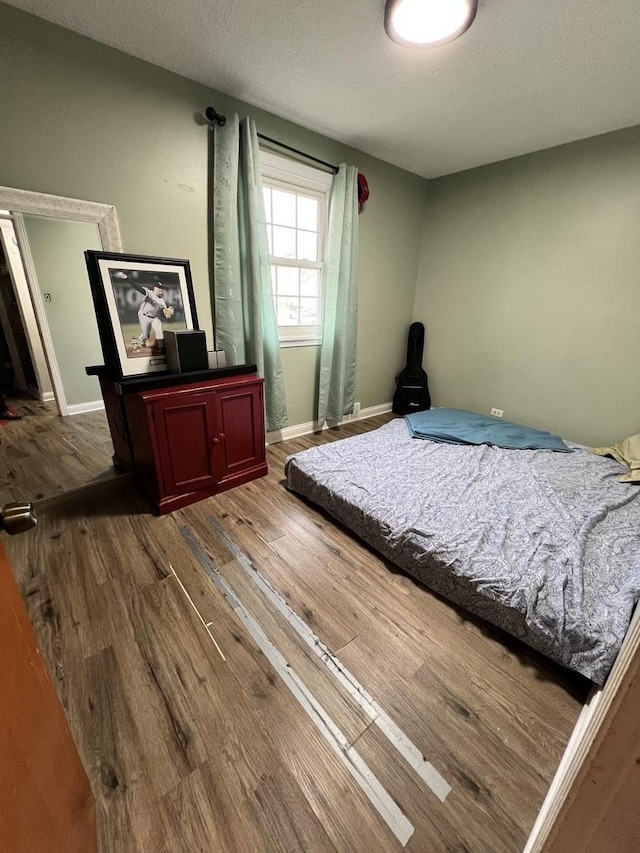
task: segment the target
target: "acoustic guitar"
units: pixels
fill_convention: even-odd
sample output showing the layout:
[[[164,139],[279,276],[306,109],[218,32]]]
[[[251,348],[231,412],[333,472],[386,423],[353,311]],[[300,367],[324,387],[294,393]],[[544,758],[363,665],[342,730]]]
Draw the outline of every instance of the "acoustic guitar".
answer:
[[[397,414],[405,415],[414,412],[427,410],[431,408],[431,399],[428,386],[428,377],[422,366],[424,343],[424,325],[420,322],[415,322],[410,325],[407,348],[407,364],[395,377],[396,385],[396,390],[393,398],[392,411]]]

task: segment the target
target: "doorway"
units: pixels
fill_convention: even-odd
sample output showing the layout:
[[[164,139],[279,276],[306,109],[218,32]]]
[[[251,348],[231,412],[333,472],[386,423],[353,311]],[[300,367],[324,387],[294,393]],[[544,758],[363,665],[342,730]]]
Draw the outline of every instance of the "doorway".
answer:
[[[17,403],[24,420],[7,423],[0,430],[0,466],[5,476],[0,481],[0,494],[7,500],[19,498],[38,500],[115,476],[111,458],[113,449],[97,379],[86,375],[85,366],[102,363],[102,354],[84,258],[85,249],[122,251],[115,207],[102,204],[0,187],[0,320],[5,305],[3,328],[9,333],[4,363],[18,395]]]
[[[88,281],[84,252],[88,249],[103,249],[96,223],[41,215],[15,213],[14,218],[18,244],[41,328],[46,330],[49,364],[52,372],[55,396],[60,415],[73,415],[102,409],[103,405],[98,382],[95,377],[86,376],[85,366],[103,361],[95,313]]]
[[[27,284],[26,277],[12,219],[8,213],[0,214],[0,388],[6,393],[15,389],[41,400],[54,400],[52,384]]]

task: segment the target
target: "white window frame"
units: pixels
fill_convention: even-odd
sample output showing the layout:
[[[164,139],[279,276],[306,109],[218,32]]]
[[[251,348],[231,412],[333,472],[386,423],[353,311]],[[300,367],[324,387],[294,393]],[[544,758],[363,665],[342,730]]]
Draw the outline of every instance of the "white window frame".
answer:
[[[318,268],[320,288],[320,309],[322,313],[324,298],[324,272],[326,256],[329,198],[334,174],[319,168],[315,168],[269,151],[260,150],[263,185],[314,197],[319,200],[318,219],[318,263],[302,262],[296,259],[281,258],[271,255],[270,262],[279,266],[306,267]],[[322,325],[277,326],[281,348],[289,347],[318,345],[322,343]]]

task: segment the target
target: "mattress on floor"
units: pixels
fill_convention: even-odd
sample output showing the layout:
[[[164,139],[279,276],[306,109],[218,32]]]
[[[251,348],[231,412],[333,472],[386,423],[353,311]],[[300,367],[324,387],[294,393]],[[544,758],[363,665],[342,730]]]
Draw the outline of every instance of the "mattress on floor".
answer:
[[[602,685],[623,640],[640,593],[640,487],[618,481],[624,470],[615,460],[600,457],[579,446],[570,445],[575,452],[561,453],[545,450],[508,450],[490,446],[457,446],[412,438],[403,419],[394,420],[373,432],[323,445],[290,456],[286,464],[287,486],[327,511],[381,554],[438,593],[515,636],[552,659]]]

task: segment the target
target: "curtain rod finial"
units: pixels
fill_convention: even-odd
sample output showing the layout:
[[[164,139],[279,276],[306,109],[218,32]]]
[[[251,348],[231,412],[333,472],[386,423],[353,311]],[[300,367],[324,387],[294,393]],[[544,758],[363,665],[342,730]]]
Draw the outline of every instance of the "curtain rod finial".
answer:
[[[224,126],[227,120],[226,117],[220,114],[213,107],[209,106],[205,108],[205,116],[209,122],[215,122],[219,126]]]

